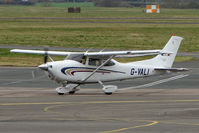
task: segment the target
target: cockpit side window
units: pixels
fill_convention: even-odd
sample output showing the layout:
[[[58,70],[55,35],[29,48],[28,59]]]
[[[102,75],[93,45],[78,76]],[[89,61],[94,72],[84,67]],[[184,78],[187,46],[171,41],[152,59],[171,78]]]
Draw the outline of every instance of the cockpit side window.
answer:
[[[107,62],[104,66],[111,66],[115,65],[115,63],[111,61]],[[105,62],[105,61],[106,60],[102,61]]]
[[[83,56],[80,62],[80,63],[85,64],[86,64],[86,56]]]
[[[89,60],[88,65],[97,66],[99,66],[107,60],[99,59],[89,58]],[[115,65],[115,63],[111,61],[107,62],[104,66],[111,66]]]
[[[101,64],[101,60],[99,59],[89,58],[89,63],[87,64],[94,66],[100,66]]]

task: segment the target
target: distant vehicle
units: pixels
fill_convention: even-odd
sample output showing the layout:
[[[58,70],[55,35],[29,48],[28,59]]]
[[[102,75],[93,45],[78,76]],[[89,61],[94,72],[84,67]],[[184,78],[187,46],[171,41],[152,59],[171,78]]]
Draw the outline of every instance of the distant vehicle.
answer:
[[[116,91],[118,87],[114,85],[104,85],[103,82],[122,80],[137,78],[142,77],[147,77],[155,75],[165,74],[169,72],[177,72],[188,71],[184,68],[172,68],[173,63],[177,53],[178,49],[183,38],[173,35],[165,46],[162,50],[149,50],[127,51],[113,51],[107,52],[103,51],[97,52],[71,52],[51,51],[45,50],[41,51],[37,50],[32,50],[14,49],[10,52],[20,53],[35,54],[44,54],[44,64],[37,66],[42,70],[47,72],[50,79],[54,80],[63,86],[56,88],[57,93],[60,95],[67,94],[65,93],[73,94],[80,89],[80,85],[85,84],[94,83],[98,83],[102,85],[102,89],[104,93],[109,95]],[[149,55],[157,55],[151,59],[138,61],[134,62],[124,63],[120,63],[112,58],[119,57],[131,57],[146,56]],[[50,55],[64,56],[68,56],[65,60],[57,61],[53,61]],[[52,62],[46,62],[49,57]]]

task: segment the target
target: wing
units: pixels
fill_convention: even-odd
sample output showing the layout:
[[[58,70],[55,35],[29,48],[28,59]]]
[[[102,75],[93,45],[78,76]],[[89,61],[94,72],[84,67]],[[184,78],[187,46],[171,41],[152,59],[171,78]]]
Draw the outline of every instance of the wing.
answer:
[[[172,52],[159,50],[141,50],[137,51],[119,51],[103,52],[91,52],[87,53],[87,52],[84,54],[85,56],[101,58],[113,56],[116,57],[132,57],[145,56],[150,55],[165,54],[172,54]]]
[[[46,54],[46,51],[48,55],[65,56],[71,55],[76,54],[74,55],[78,54],[90,57],[101,58],[109,58],[110,56],[119,57],[132,57],[145,56],[149,55],[166,54],[172,54],[171,52],[159,50],[147,50],[131,51],[118,51],[102,52],[84,52],[86,53],[82,52],[70,52],[54,51],[49,51],[33,50],[16,49],[14,49],[9,52],[18,53],[35,54],[42,54],[42,55]]]
[[[71,54],[71,52],[67,52],[55,51],[48,51],[34,50],[28,50],[18,49],[14,49],[9,52],[18,53],[35,54],[39,54],[43,55],[46,54],[46,51],[48,55],[64,56],[66,56]]]

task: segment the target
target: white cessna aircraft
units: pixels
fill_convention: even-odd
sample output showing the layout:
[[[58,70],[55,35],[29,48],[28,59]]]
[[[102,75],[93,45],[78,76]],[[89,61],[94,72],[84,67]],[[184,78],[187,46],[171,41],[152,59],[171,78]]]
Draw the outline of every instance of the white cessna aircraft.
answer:
[[[172,65],[176,56],[178,49],[183,38],[173,35],[165,46],[162,50],[150,50],[128,51],[120,51],[102,52],[104,51],[96,52],[67,52],[51,51],[43,50],[45,51],[33,50],[12,49],[11,52],[19,53],[38,54],[44,54],[44,64],[37,66],[41,69],[47,72],[50,79],[53,80],[63,85],[60,87],[56,88],[57,94],[62,95],[66,93],[73,94],[80,89],[80,85],[90,83],[98,83],[102,85],[102,89],[105,94],[111,94],[116,91],[119,87],[112,85],[104,85],[103,82],[122,80],[143,77],[164,74],[170,72],[176,72],[185,71],[188,69],[182,68],[172,68]],[[120,63],[112,58],[119,57],[131,57],[146,56],[148,55],[157,55],[151,59],[133,62],[125,63]],[[53,61],[51,55],[63,56],[67,56],[65,60],[57,61]],[[50,58],[51,62],[47,62],[47,58]]]

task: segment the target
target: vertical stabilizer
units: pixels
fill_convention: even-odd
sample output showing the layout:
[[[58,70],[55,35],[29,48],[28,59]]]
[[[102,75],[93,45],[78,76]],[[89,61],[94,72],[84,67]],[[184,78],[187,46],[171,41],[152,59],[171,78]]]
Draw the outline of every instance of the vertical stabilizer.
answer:
[[[162,54],[158,55],[152,59],[155,65],[156,66],[158,67],[171,68],[173,64],[175,58],[179,47],[183,38],[178,36],[172,36],[165,46],[162,50],[165,51],[173,53],[171,54]]]

